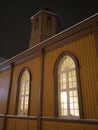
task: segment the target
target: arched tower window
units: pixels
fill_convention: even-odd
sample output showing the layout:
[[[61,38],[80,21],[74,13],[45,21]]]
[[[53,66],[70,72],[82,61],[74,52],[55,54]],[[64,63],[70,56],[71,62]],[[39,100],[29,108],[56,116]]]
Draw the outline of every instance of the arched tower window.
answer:
[[[34,26],[34,30],[38,30],[39,26],[39,19],[38,16],[35,20]]]
[[[68,54],[64,53],[66,54],[64,54],[60,57],[59,58],[56,64],[56,78],[55,80],[57,93],[56,91],[56,110],[57,116],[61,117],[72,118],[79,118],[81,117],[80,110],[81,112],[80,107],[79,99],[80,95],[79,88],[79,84],[78,71],[77,73],[78,68],[78,64],[76,59],[72,54],[72,56]]]
[[[18,114],[21,115],[28,115],[28,111],[29,101],[29,97],[30,83],[30,73],[28,69],[26,67],[22,72],[20,77],[19,88],[19,94],[18,109]]]
[[[47,28],[51,29],[52,27],[52,19],[49,15],[47,18]]]

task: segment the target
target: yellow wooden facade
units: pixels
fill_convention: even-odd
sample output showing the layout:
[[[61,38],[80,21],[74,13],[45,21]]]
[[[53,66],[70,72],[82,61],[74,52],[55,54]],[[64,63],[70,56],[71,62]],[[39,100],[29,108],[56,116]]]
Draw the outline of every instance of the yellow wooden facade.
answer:
[[[98,130],[98,47],[98,14],[97,14],[65,30],[42,42],[35,46],[33,46],[22,53],[0,64],[0,130],[79,130],[77,129],[84,130]],[[59,56],[64,52],[68,52],[74,55],[77,59],[79,63],[79,73],[81,93],[82,100],[83,114],[83,119],[63,119],[55,116],[55,100],[54,73],[55,64]],[[18,79],[21,72],[24,67],[29,68],[31,75],[30,95],[30,99],[29,116],[20,116],[16,114],[16,106],[18,83]]]

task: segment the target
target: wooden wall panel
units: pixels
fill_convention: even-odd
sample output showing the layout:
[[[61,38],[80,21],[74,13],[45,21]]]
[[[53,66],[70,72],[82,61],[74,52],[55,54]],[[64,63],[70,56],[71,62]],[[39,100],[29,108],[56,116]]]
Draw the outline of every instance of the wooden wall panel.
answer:
[[[72,43],[64,45],[63,47],[58,48],[46,53],[45,55],[45,59],[44,76],[44,85],[43,102],[43,116],[53,116],[54,114],[54,80],[53,69],[58,56],[63,52],[68,51],[74,54],[77,58],[79,62],[80,68],[80,74],[81,88],[83,103],[84,114],[85,118],[93,118],[98,119],[98,92],[98,59],[95,46],[94,35],[92,34],[89,35],[84,37],[72,42]]]
[[[54,61],[54,57],[52,57],[52,53],[48,53],[50,54],[46,54],[45,56],[44,71],[44,83],[43,98],[43,116],[54,116],[54,78],[53,73]]]
[[[35,59],[31,66],[32,69],[31,70],[32,75],[31,90],[30,105],[30,115],[37,116],[38,114],[38,109],[39,95],[40,80],[40,58],[36,58],[38,59]]]
[[[12,118],[8,118],[7,121],[7,125],[6,130],[37,130],[37,122],[32,120],[26,119],[18,119]]]
[[[1,72],[0,75],[0,114],[4,114],[5,112],[7,100],[8,93],[10,78],[10,70],[6,70],[8,71]]]
[[[84,130],[84,128],[82,128],[82,125],[81,128],[79,124],[75,124],[63,122],[64,123],[58,122],[43,122],[43,128],[41,129],[46,130]]]
[[[2,116],[1,118],[0,116],[0,130],[2,130],[3,120]]]
[[[54,122],[48,121],[50,122],[46,121],[43,121],[42,130],[98,130],[98,125],[97,124],[95,125],[91,124],[79,123],[72,123],[68,122],[70,123],[66,122]]]
[[[18,85],[17,87],[18,79],[19,75],[21,71],[24,67],[28,67],[31,73],[31,84],[30,99],[30,115],[34,115],[33,116],[38,114],[38,89],[39,91],[40,81],[39,83],[40,79],[39,80],[40,76],[40,58],[37,58],[33,59],[18,66],[15,66],[13,72],[13,78],[11,90],[10,101],[9,110],[9,114],[15,114],[16,97],[17,91],[17,89]]]

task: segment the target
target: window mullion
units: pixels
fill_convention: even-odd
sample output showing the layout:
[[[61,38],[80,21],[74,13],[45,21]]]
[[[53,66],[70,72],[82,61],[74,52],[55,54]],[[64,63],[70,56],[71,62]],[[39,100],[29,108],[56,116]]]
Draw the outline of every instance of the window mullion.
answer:
[[[25,94],[26,90],[26,80],[24,80],[24,96],[23,109],[23,115],[25,111],[25,102],[26,92]]]
[[[66,71],[66,79],[67,77],[66,81],[67,91],[67,106],[68,112],[68,116],[70,116],[70,106],[69,93],[69,82],[68,71]]]

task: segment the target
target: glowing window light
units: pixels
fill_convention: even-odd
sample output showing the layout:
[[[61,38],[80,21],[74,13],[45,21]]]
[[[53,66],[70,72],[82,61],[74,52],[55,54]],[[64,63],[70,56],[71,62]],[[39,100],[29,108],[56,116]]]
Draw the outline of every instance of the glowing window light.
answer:
[[[22,75],[20,82],[20,87],[19,100],[18,113],[20,115],[27,115],[28,113],[28,108],[29,96],[29,92],[30,80],[30,76],[28,70],[25,70]]]
[[[58,68],[58,99],[59,97],[58,101],[59,101],[58,105],[59,111],[59,115],[60,117],[79,118],[80,114],[79,116],[79,103],[78,98],[77,83],[76,67],[74,60],[69,56],[64,56],[62,60],[60,62]]]

